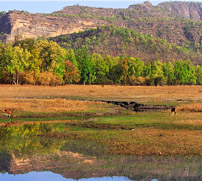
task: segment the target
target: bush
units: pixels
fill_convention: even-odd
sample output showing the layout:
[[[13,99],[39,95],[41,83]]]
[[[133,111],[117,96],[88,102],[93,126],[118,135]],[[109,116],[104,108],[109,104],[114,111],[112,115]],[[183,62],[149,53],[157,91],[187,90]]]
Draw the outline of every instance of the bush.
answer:
[[[1,83],[8,84],[12,83],[11,82],[11,80],[9,76],[8,72],[7,72],[3,70],[1,73]]]
[[[145,77],[141,77],[131,76],[129,78],[129,84],[132,85],[145,85]]]
[[[35,75],[34,77],[34,72],[23,72],[19,74],[19,84],[34,84],[32,85],[36,84]]]
[[[158,76],[153,79],[154,83],[155,86],[160,85],[166,84],[165,83],[165,81],[163,76]]]
[[[113,83],[114,82],[106,77],[102,77],[104,78],[99,78],[95,80],[95,84],[101,84],[112,85]]]
[[[42,85],[46,85],[53,86],[58,85],[62,83],[62,79],[56,75],[51,72],[43,72],[38,76],[37,80],[37,84]]]

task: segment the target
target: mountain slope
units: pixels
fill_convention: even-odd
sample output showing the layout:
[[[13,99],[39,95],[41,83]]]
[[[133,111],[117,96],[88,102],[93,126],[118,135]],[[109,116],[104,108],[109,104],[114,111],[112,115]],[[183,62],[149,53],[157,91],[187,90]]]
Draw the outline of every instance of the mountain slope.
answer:
[[[1,39],[4,41],[14,41],[18,37],[24,38],[31,37],[36,38],[42,36],[47,37],[52,36],[56,36],[64,34],[68,34],[98,27],[96,26],[110,25],[132,29],[139,33],[150,34],[155,37],[159,37],[165,39],[169,42],[188,48],[191,48],[197,51],[201,49],[202,33],[201,29],[202,25],[201,18],[202,20],[202,3],[172,2],[166,3],[162,3],[154,7],[150,2],[146,2],[136,5],[132,5],[125,9],[98,8],[79,6],[72,6],[63,8],[63,10],[51,13],[52,14],[33,14],[22,11],[12,11],[6,14],[2,13],[0,20],[0,27]]]
[[[159,60],[166,62],[181,59],[186,60],[184,59],[189,59],[197,64],[201,64],[202,55],[199,52],[197,53],[192,50],[189,50],[176,45],[177,44],[169,44],[165,39],[156,38],[151,35],[140,34],[132,30],[125,28],[118,28],[111,26],[106,26],[104,27],[99,27],[96,29],[87,30],[83,32],[71,34],[72,35],[64,35],[53,38],[49,38],[55,41],[65,48],[70,49],[68,48],[78,49],[83,46],[87,46],[91,54],[94,53],[98,53],[107,55],[107,54],[115,56],[128,55],[128,56],[137,57],[144,61]]]

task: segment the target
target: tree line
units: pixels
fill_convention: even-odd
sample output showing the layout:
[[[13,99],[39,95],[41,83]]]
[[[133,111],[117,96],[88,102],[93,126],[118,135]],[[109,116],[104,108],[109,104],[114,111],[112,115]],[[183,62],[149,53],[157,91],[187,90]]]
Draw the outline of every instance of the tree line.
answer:
[[[198,65],[193,65],[190,60],[172,60],[172,62],[150,61],[144,62],[139,58],[129,57],[125,55],[121,56],[102,55],[98,53],[89,54],[87,46],[82,46],[82,48],[74,50],[72,49],[65,49],[61,47],[55,42],[46,40],[27,39],[15,41],[17,42],[4,44],[0,44],[0,84],[17,84],[48,85],[61,85],[73,83],[86,84],[111,84],[134,85],[183,85],[187,84],[189,85],[202,84],[202,66]]]

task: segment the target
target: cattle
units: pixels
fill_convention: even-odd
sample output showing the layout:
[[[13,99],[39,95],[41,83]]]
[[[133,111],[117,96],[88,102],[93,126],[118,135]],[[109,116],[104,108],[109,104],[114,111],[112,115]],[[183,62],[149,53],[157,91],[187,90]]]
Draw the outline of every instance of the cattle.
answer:
[[[9,117],[12,118],[14,118],[14,116],[11,110],[7,109],[5,109],[5,112],[7,112]]]

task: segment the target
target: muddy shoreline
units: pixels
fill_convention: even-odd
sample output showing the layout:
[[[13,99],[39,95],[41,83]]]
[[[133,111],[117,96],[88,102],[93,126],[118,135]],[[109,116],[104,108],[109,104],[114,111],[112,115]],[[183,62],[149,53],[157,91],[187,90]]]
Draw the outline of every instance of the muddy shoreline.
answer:
[[[88,101],[99,102],[103,102],[105,103],[118,105],[127,109],[129,109],[136,112],[153,111],[163,110],[167,110],[172,108],[174,106],[162,105],[150,105],[142,104],[132,101],[133,102],[123,101],[117,101],[101,100],[92,100],[80,99],[80,101]]]

